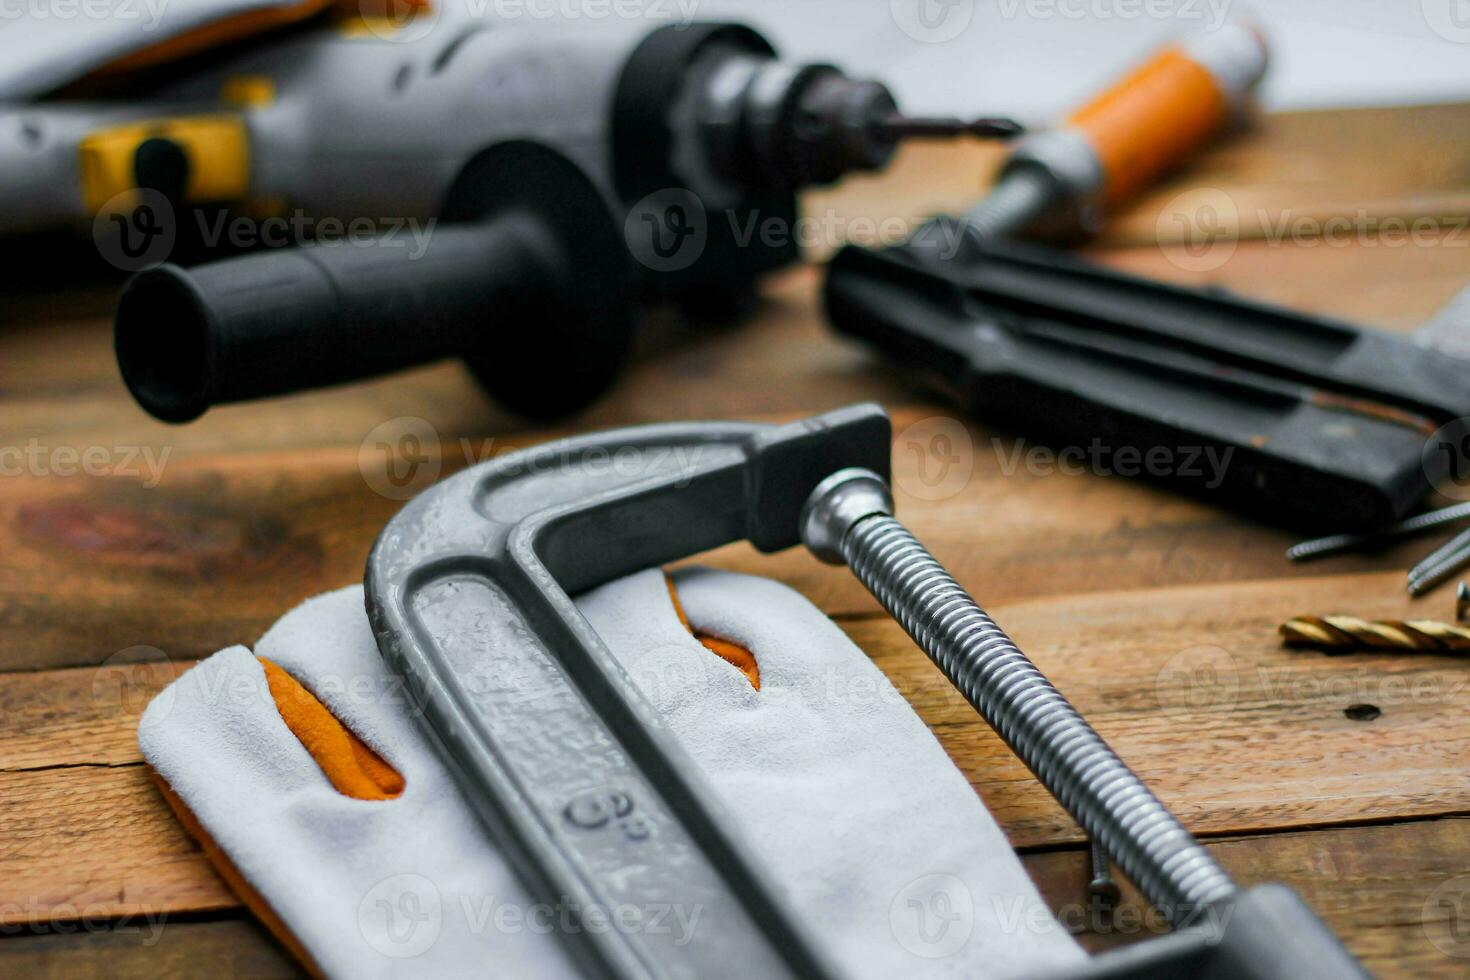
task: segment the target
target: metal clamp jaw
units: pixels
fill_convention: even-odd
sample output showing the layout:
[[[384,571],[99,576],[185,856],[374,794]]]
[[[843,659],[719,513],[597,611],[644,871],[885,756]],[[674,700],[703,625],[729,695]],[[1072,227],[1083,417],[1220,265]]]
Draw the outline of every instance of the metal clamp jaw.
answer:
[[[454,476],[409,503],[382,533],[370,556],[366,578],[368,610],[381,650],[407,681],[471,805],[512,857],[533,892],[583,908],[680,902],[704,907],[694,940],[680,946],[660,934],[580,931],[582,961],[599,976],[724,976],[735,963],[746,976],[831,976],[817,945],[778,901],[697,776],[695,768],[568,596],[629,573],[744,538],[767,552],[797,544],[797,516],[811,488],[832,471],[857,465],[887,474],[890,438],[889,419],[875,406],[858,406],[787,426],[717,423],[659,425],[570,439],[493,460]]]
[[[823,560],[845,562],[1142,891],[1185,928],[1161,941],[1096,959],[1080,976],[1144,976],[1176,968],[1243,977],[1356,975],[1361,969],[1297,897],[1283,889],[1238,893],[1229,878],[939,564],[892,518],[887,483],[891,428],[878,406],[858,405],[792,424],[686,423],[635,428],[565,440],[495,459],[450,478],[408,504],[385,529],[370,555],[366,579],[367,609],[381,652],[406,679],[431,734],[473,808],[513,861],[532,894],[580,909],[687,905],[705,911],[690,941],[676,945],[668,935],[583,928],[566,937],[590,973],[611,977],[833,976],[820,942],[778,898],[682,750],[568,596],[623,575],[741,539],[769,552],[803,542]],[[1207,930],[1228,911],[1262,928]]]

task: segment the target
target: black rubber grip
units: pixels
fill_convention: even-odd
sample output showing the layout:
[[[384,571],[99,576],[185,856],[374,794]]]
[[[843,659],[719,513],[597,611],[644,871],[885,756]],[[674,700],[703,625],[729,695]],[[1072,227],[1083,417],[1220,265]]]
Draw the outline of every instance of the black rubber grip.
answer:
[[[488,224],[438,227],[420,244],[407,236],[281,250],[210,263],[189,270],[167,264],[135,276],[122,293],[117,314],[115,345],[125,381],[141,405],[158,418],[178,423],[194,419],[214,404],[271,396],[363,378],[465,353],[484,341],[492,321],[504,322],[529,308],[537,278],[533,249],[509,216]]]

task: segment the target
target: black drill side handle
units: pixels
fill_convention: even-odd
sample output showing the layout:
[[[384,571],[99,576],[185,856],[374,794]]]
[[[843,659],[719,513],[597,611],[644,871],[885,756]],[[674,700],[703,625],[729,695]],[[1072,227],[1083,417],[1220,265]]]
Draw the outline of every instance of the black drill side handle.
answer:
[[[421,255],[410,240],[388,238],[280,249],[205,264],[190,270],[165,264],[131,279],[119,300],[115,345],[124,377],[137,400],[153,415],[171,422],[192,421],[212,405],[268,397],[365,378],[468,352],[485,340],[492,322],[512,322],[532,308],[538,276],[531,251],[514,229],[498,225],[440,229],[431,234]]]
[[[831,263],[826,285],[827,310],[838,332],[867,341],[893,361],[925,373],[981,415],[1096,457],[1107,471],[1155,477],[1280,523],[1307,528],[1381,525],[1407,513],[1444,474],[1445,459],[1424,451],[1435,431],[1470,414],[1470,372],[1400,338],[1214,293],[1168,286],[1100,268],[1042,246],[966,240],[954,223],[941,218],[904,245],[881,251],[847,247]],[[940,242],[963,242],[958,253],[937,248]]]
[[[273,396],[360,379],[460,355],[491,394],[511,409],[537,418],[573,412],[605,391],[620,371],[631,345],[636,301],[634,281],[621,232],[600,192],[569,160],[546,147],[518,141],[495,145],[472,158],[460,172],[427,236],[396,235],[267,251],[184,269],[168,264],[138,274],[124,289],[116,316],[115,344],[122,375],[139,404],[161,420],[186,423],[216,404]]]

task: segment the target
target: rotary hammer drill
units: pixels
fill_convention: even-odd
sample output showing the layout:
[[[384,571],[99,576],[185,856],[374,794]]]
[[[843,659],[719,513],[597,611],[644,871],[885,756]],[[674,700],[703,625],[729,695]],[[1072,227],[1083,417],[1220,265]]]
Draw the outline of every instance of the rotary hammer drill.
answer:
[[[146,119],[132,106],[51,103],[30,113],[41,133],[13,184],[45,189],[8,211],[0,232],[30,229],[72,213],[112,215],[124,234],[132,217],[220,204],[260,217],[292,212],[309,220],[442,221],[419,252],[385,236],[336,248],[280,248],[186,269],[168,265],[149,268],[124,289],[117,318],[117,348],[125,379],[143,406],[160,418],[185,422],[213,404],[327,385],[460,353],[497,399],[523,414],[548,417],[577,409],[608,386],[627,352],[636,311],[651,297],[730,309],[750,293],[758,276],[799,258],[794,237],[748,235],[757,223],[797,221],[796,191],[885,166],[904,137],[1012,136],[1019,128],[1005,119],[909,118],[882,83],[852,78],[832,65],[788,63],[756,31],[734,24],[698,23],[657,28],[599,24],[597,30],[473,22],[418,37],[327,24],[242,46],[222,57],[162,71],[149,84]],[[76,182],[54,179],[67,160],[75,160]]]

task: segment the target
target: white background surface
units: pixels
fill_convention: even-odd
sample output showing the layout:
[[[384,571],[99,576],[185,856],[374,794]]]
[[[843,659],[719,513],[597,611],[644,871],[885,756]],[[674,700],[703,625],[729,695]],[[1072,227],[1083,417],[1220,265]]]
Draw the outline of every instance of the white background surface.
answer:
[[[968,115],[1003,111],[1036,126],[1067,110],[1168,38],[1201,33],[1218,26],[1222,17],[1251,17],[1263,25],[1273,46],[1273,65],[1264,89],[1264,102],[1274,109],[1470,100],[1470,0],[704,0],[432,0],[453,21],[465,15],[550,23],[560,19],[618,29],[649,29],[668,20],[740,20],[764,30],[790,59],[828,60],[888,82],[909,111]],[[57,82],[47,72],[79,70],[77,51],[106,46],[109,34],[183,28],[215,12],[272,0],[0,0],[0,95],[40,73],[39,90]],[[921,6],[953,36],[939,42],[918,40],[900,27]],[[78,14],[111,7],[118,13],[101,18]]]
[[[1261,0],[1249,5],[1239,0],[951,0],[952,26],[970,10],[970,23],[954,39],[940,43],[917,42],[898,28],[892,7],[911,10],[918,3],[930,3],[931,23],[940,18],[943,0],[684,0],[695,5],[698,19],[741,19],[765,31],[786,55],[835,61],[849,69],[867,68],[890,83],[906,110],[963,113],[1006,111],[1034,125],[1064,111],[1169,37],[1209,30],[1222,6],[1232,16],[1251,16],[1265,27],[1272,44],[1273,62],[1263,92],[1268,107],[1290,108],[1470,100],[1470,0]]]

